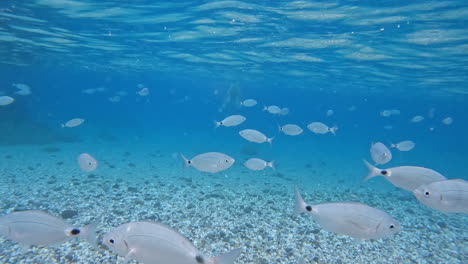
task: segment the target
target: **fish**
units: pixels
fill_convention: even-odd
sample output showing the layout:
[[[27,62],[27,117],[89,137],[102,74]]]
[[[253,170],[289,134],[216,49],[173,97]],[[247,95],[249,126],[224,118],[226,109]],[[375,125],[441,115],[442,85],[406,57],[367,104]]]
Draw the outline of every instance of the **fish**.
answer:
[[[396,144],[391,144],[390,147],[392,148],[396,148],[400,151],[408,151],[412,150],[415,146],[415,143],[412,141],[408,140],[406,141],[402,141]]]
[[[281,112],[281,108],[275,105],[270,105],[272,106],[265,106],[263,109],[263,111],[267,111],[268,112],[271,114],[280,114]]]
[[[97,160],[89,154],[87,153],[83,153],[78,156],[77,161],[81,170],[86,172],[90,172],[95,170],[97,168],[98,164]]]
[[[382,143],[380,142],[376,142],[378,143],[371,144],[370,151],[371,156],[375,164],[380,164],[380,165],[388,163],[392,158],[392,154],[390,150]]]
[[[269,167],[273,169],[275,169],[274,165],[274,161],[267,162],[261,159],[257,158],[251,158],[244,163],[244,164],[248,169],[256,171],[263,170],[267,167]]]
[[[282,132],[286,135],[292,136],[296,136],[301,134],[303,131],[303,129],[297,125],[293,124],[285,124],[287,125],[280,126],[279,129]]]
[[[450,125],[453,123],[454,119],[451,117],[447,117],[443,119],[442,122],[442,123],[446,125]]]
[[[380,111],[380,115],[384,117],[388,117],[392,115],[392,114],[391,110],[385,110],[381,112]]]
[[[149,89],[145,87],[145,88],[140,89],[142,90],[137,91],[137,95],[142,96],[148,96],[150,93]]]
[[[205,172],[214,173],[222,171],[227,169],[231,167],[235,163],[235,159],[225,154],[217,152],[208,152],[201,154],[197,155],[191,159],[187,159],[184,155],[181,155],[185,163],[186,167],[191,166],[200,171]]]
[[[14,84],[12,85],[18,89],[19,90],[14,93],[16,94],[24,96],[30,95],[32,93],[31,90],[30,86],[29,86],[25,84]]]
[[[410,121],[413,123],[416,123],[420,122],[424,120],[424,117],[419,115],[416,115],[418,116],[414,116]]]
[[[15,100],[15,99],[9,96],[0,96],[0,106],[5,106],[10,104],[14,102]]]
[[[316,134],[325,134],[329,132],[333,134],[334,135],[336,135],[336,130],[339,128],[335,126],[331,128],[324,124],[320,122],[313,122],[309,124],[308,123],[307,127],[310,131]]]
[[[94,94],[96,93],[96,89],[88,88],[90,89],[85,89],[81,91],[83,94],[87,94],[89,95]]]
[[[68,121],[64,124],[61,125],[62,127],[66,127],[70,128],[79,126],[84,123],[85,119],[79,118],[76,118],[72,119]]]
[[[264,135],[263,133],[256,130],[250,129],[244,129],[239,132],[239,135],[248,141],[256,143],[262,143],[267,142],[271,144],[272,144],[273,138],[269,138]]]
[[[66,222],[61,218],[51,215],[46,212],[37,210],[28,210],[26,211],[19,211],[0,216],[0,235],[21,245],[26,247],[35,246],[55,246],[63,243],[75,237],[79,237],[83,238],[95,247],[97,246],[95,230],[98,224],[98,219],[87,226],[80,228],[74,227]]]
[[[121,98],[120,96],[111,96],[113,97],[109,97],[108,100],[113,103],[115,103],[120,102]]]
[[[328,111],[327,109],[326,116],[328,117],[332,116],[334,113],[335,112],[331,109],[329,109]]]
[[[420,202],[429,207],[445,213],[461,213],[468,214],[468,182],[461,179],[452,179],[450,180],[437,181],[424,185],[420,186],[413,191],[413,193]]]
[[[257,101],[254,99],[247,99],[241,102],[240,103],[241,106],[246,107],[252,107],[256,105],[257,105]]]
[[[227,117],[221,121],[215,121],[215,125],[216,127],[223,126],[228,127],[237,126],[243,123],[246,119],[247,118],[241,115],[232,115]]]
[[[295,190],[295,208],[293,214],[293,218],[303,213],[308,213],[324,230],[338,234],[345,235],[360,240],[376,239],[388,237],[402,230],[401,225],[387,213],[376,208],[371,207],[365,204],[354,202],[332,202],[313,205],[307,204],[303,199],[296,185]]]
[[[393,184],[393,185],[411,192],[418,187],[422,185],[428,184],[432,182],[446,180],[444,176],[436,171],[427,168],[414,166],[401,166],[385,169],[380,169],[375,167],[365,160],[364,159],[364,163],[368,169],[369,173],[363,180],[363,183],[370,179],[377,176],[382,176]]]
[[[207,257],[196,248],[191,241],[174,229],[159,222],[145,221],[133,222],[120,225],[104,235],[102,242],[109,250],[118,255],[125,258],[126,261],[133,260],[146,264],[230,264],[234,263],[241,253],[241,249],[235,249],[216,257]]]

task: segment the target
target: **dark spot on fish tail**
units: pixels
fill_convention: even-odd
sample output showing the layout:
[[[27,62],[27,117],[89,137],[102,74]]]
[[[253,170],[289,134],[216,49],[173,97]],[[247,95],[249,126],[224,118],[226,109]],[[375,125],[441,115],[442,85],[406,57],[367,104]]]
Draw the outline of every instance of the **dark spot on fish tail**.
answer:
[[[196,262],[201,264],[204,263],[204,260],[202,256],[198,255],[195,257],[195,260],[198,261]]]
[[[388,171],[384,170],[382,170],[381,173],[383,175],[387,175],[388,173]]]
[[[187,164],[191,164],[192,163],[191,160],[187,160]]]
[[[308,205],[305,207],[307,211],[311,212],[312,210],[312,206]]]
[[[80,230],[75,228],[76,229],[72,229],[70,233],[73,235],[77,235],[80,234],[81,231]]]

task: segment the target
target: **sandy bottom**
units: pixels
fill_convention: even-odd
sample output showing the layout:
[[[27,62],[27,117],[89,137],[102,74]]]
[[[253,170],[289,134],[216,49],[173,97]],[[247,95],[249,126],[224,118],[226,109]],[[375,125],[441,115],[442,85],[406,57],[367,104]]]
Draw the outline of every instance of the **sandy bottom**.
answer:
[[[239,164],[224,172],[216,175],[201,174],[192,168],[184,169],[178,154],[167,149],[154,147],[150,142],[146,144],[117,144],[113,142],[54,145],[2,147],[0,158],[1,171],[0,186],[0,214],[6,214],[15,210],[39,209],[59,216],[66,210],[74,210],[76,214],[65,220],[73,225],[82,226],[99,217],[102,221],[98,228],[99,239],[112,228],[129,221],[150,220],[159,221],[175,228],[191,240],[199,250],[211,256],[236,248],[242,248],[242,253],[237,263],[273,264],[324,263],[468,263],[468,237],[466,216],[455,214],[443,214],[422,206],[410,193],[394,188],[382,179],[373,179],[374,183],[351,184],[348,178],[335,176],[338,169],[318,163],[304,164],[300,167],[289,167],[284,161],[277,171],[250,172]],[[348,237],[327,232],[307,216],[292,218],[294,184],[298,184],[306,201],[311,204],[332,201],[359,201],[386,211],[401,223],[403,230],[390,238],[359,243]],[[0,263],[116,263],[124,261],[101,246],[95,250],[84,240],[73,239],[57,247],[34,247],[26,251],[13,242],[0,238],[1,248]],[[89,149],[94,149],[91,153],[99,162],[99,168],[91,173],[80,172],[75,157]],[[365,173],[365,169],[361,167],[359,173]]]

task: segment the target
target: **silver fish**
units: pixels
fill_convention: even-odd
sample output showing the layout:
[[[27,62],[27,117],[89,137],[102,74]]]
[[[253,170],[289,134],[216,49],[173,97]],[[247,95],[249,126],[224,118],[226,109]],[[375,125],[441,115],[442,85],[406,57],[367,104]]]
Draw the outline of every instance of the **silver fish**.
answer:
[[[104,235],[103,244],[113,252],[123,257],[127,260],[133,259],[145,264],[233,264],[240,254],[240,249],[235,249],[217,257],[207,257],[198,250],[188,239],[172,228],[157,222],[144,221],[142,222],[134,222],[121,225]]]
[[[468,182],[461,179],[454,179],[450,180],[438,181],[420,186],[412,192],[419,201],[427,206],[440,211],[448,213],[463,213],[468,214]]]
[[[87,153],[83,153],[78,156],[77,161],[81,170],[86,172],[90,172],[95,170],[97,168],[98,164],[97,160],[89,154]]]
[[[245,139],[251,142],[258,143],[262,143],[267,142],[271,144],[272,144],[272,142],[273,138],[269,138],[264,135],[263,133],[256,130],[250,129],[244,129],[239,132],[239,135]]]
[[[240,103],[242,105],[240,106],[248,107],[252,107],[256,105],[257,103],[258,102],[254,99],[247,99],[245,100]]]
[[[368,175],[363,179],[363,183],[364,182],[374,177],[378,176],[382,176],[389,181],[394,185],[405,190],[412,191],[418,187],[436,181],[447,180],[444,176],[437,172],[433,170],[427,168],[414,166],[401,166],[385,169],[380,169],[372,165],[368,162],[364,160],[364,163],[367,167],[369,171]]]
[[[0,217],[0,235],[1,235],[15,242],[25,246],[44,246],[57,245],[65,242],[77,236],[81,237],[85,239],[94,246],[96,246],[96,238],[95,229],[99,221],[95,221],[86,227],[81,228],[73,227],[60,218],[49,214],[43,211],[35,210],[29,210],[27,211],[20,211],[11,213]]]
[[[186,167],[192,166],[198,170],[204,172],[216,173],[227,169],[231,167],[234,163],[235,159],[225,154],[217,152],[208,152],[206,153],[200,154],[196,156],[191,159],[187,159],[184,155],[181,155],[185,163]]]
[[[0,106],[5,106],[10,104],[14,102],[15,100],[15,99],[9,96],[0,96]]]
[[[63,127],[67,127],[69,128],[76,127],[82,124],[85,120],[81,118],[76,118],[72,119],[68,121],[64,124],[60,125]]]
[[[221,121],[215,121],[215,126],[217,127],[221,126],[230,127],[239,125],[243,123],[246,119],[244,116],[240,115],[232,115],[227,117]]]
[[[392,149],[393,148],[397,148],[400,151],[408,151],[412,150],[415,146],[415,143],[412,141],[407,140],[395,144],[391,144]]]
[[[390,150],[382,143],[378,142],[374,144],[371,144],[370,153],[373,160],[376,164],[384,164],[389,162],[392,158],[392,154]]]
[[[329,127],[323,123],[321,122],[313,122],[309,124],[308,123],[307,127],[310,131],[316,134],[325,134],[329,132],[333,134],[334,135],[336,135],[336,130],[339,128],[335,126],[333,127]]]
[[[326,231],[349,236],[356,239],[377,239],[391,236],[401,230],[400,224],[387,213],[378,209],[366,205],[361,203],[353,202],[343,202],[325,203],[314,205],[310,205],[306,204],[296,186],[295,191],[295,210],[292,216],[296,216],[302,213],[307,213]]]
[[[270,113],[271,114],[280,114],[282,109],[279,106],[273,105],[269,106],[265,106],[263,109],[263,111],[266,111]]]
[[[303,129],[297,125],[293,124],[287,124],[280,127],[279,126],[279,130],[285,134],[286,135],[293,136],[300,135],[303,131]]]
[[[252,170],[256,171],[265,169],[267,167],[273,168],[274,170],[274,163],[273,161],[269,162],[266,161],[258,158],[251,158],[244,163],[245,166],[251,170]]]

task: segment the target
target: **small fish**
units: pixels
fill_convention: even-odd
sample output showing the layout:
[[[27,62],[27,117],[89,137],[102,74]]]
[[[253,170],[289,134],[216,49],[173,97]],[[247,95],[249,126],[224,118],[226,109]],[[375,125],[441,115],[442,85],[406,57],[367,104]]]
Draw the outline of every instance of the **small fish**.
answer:
[[[145,264],[233,264],[240,254],[240,249],[235,249],[216,257],[207,257],[194,246],[191,241],[172,228],[157,222],[144,221],[128,223],[118,226],[103,236],[103,244],[114,253],[125,258],[126,262],[132,259]]]
[[[381,112],[380,111],[380,115],[384,117],[388,117],[392,115],[392,114],[391,110],[385,110]]]
[[[75,118],[73,119],[72,119],[68,121],[64,124],[60,125],[63,127],[67,127],[70,128],[80,126],[85,120],[81,118]]]
[[[296,136],[301,134],[303,131],[303,129],[297,125],[293,124],[285,124],[287,125],[280,126],[279,129],[282,132],[286,135],[292,136]]]
[[[415,143],[412,141],[406,140],[408,141],[403,141],[396,144],[391,144],[391,146],[389,147],[396,148],[400,151],[408,151],[412,150],[415,146]]]
[[[83,153],[78,156],[77,161],[81,170],[86,172],[90,172],[95,170],[97,168],[98,164],[97,160],[89,154],[87,153]]]
[[[354,105],[351,105],[350,108],[349,106],[347,110],[353,112],[351,111],[356,111],[357,109],[358,108]]]
[[[413,193],[420,202],[431,208],[447,213],[463,213],[468,214],[468,182],[461,179],[454,179],[450,180],[446,180],[433,182],[426,185],[420,186],[413,191]]]
[[[214,173],[222,171],[227,169],[231,167],[235,163],[235,159],[225,154],[217,152],[209,152],[201,154],[196,156],[189,160],[183,155],[181,155],[185,163],[186,167],[192,166],[196,169],[203,172],[207,172]]]
[[[392,158],[392,154],[390,150],[382,143],[378,142],[374,144],[371,144],[370,151],[371,156],[373,160],[376,164],[384,164],[389,162]]]
[[[359,240],[364,239],[377,239],[391,236],[401,230],[400,224],[387,213],[378,209],[369,206],[361,203],[353,202],[334,202],[311,205],[306,204],[296,186],[295,191],[295,209],[293,215],[295,217],[302,213],[306,213],[312,217],[321,227],[327,231],[352,237]]]
[[[0,96],[0,106],[5,106],[10,104],[14,102],[15,100],[15,99],[9,96]]]
[[[140,96],[148,96],[150,94],[150,90],[149,89],[145,87],[146,88],[143,88],[136,93]]]
[[[334,113],[335,112],[331,109],[329,109],[328,111],[327,109],[326,116],[328,117],[332,116]]]
[[[113,97],[109,97],[108,100],[113,103],[117,103],[120,102],[121,98],[120,96],[111,96]]]
[[[0,235],[24,246],[54,246],[65,242],[77,236],[85,239],[94,246],[96,246],[96,236],[95,231],[98,221],[95,221],[86,227],[80,228],[73,227],[60,218],[49,214],[45,212],[36,210],[30,210],[26,211],[20,211],[11,213],[6,215],[0,216]]]
[[[281,112],[281,108],[275,105],[270,105],[272,106],[265,106],[263,109],[263,111],[267,111],[268,112],[271,114],[280,114]]]
[[[414,116],[410,121],[413,123],[416,123],[420,122],[424,120],[424,117],[419,115],[416,115],[418,116]]]
[[[240,115],[232,115],[227,117],[221,121],[215,121],[216,128],[217,127],[222,126],[229,127],[236,126],[242,124],[246,119],[244,116]]]
[[[257,101],[254,99],[247,99],[243,101],[239,104],[242,106],[245,107],[252,107],[256,105],[257,105]]]
[[[333,134],[334,135],[336,135],[336,130],[339,128],[335,126],[331,128],[324,124],[320,122],[313,122],[306,126],[312,132],[318,134],[325,134],[329,132]]]
[[[394,185],[405,190],[412,191],[418,187],[422,185],[428,184],[435,181],[439,181],[446,180],[444,176],[437,172],[433,170],[427,168],[414,166],[402,166],[385,169],[380,169],[371,165],[371,164],[364,160],[364,162],[367,167],[369,171],[368,175],[363,179],[363,183],[364,182],[374,177],[378,176],[382,176],[389,181]]]
[[[83,94],[87,94],[89,95],[94,94],[96,93],[96,89],[91,89],[92,88],[88,89],[85,89],[81,91]]]
[[[263,170],[267,167],[274,169],[274,163],[273,161],[269,162],[267,162],[261,159],[257,158],[252,158],[248,160],[244,163],[244,164],[248,169],[256,171]]]
[[[442,123],[446,125],[450,125],[453,123],[454,119],[451,117],[447,117],[443,119],[442,122]]]
[[[263,133],[256,130],[250,129],[244,129],[239,132],[239,135],[248,141],[256,143],[262,143],[267,142],[271,144],[272,144],[272,142],[273,138],[269,138],[264,135]]]
[[[30,95],[32,92],[31,93],[31,89],[28,85],[24,84],[14,84],[12,85],[18,89],[19,90],[14,93],[16,94],[24,96]]]

